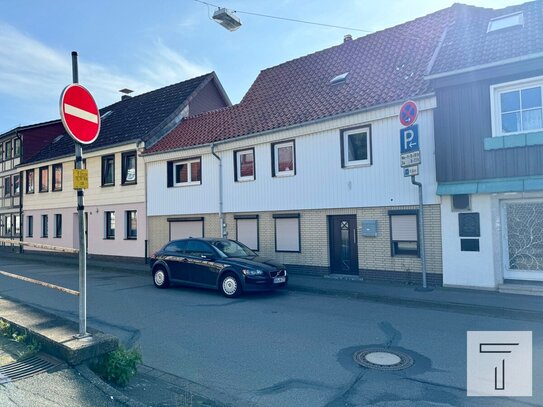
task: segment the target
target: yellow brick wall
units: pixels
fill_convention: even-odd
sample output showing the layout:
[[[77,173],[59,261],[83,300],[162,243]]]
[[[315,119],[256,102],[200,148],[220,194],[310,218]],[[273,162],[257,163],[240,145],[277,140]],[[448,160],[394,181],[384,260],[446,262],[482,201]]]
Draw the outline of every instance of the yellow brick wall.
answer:
[[[300,213],[301,243],[301,253],[275,253],[275,223],[273,215],[280,212],[267,212],[253,213],[259,215],[259,254],[268,257],[272,257],[285,264],[291,264],[324,267],[329,267],[328,226],[328,215],[352,214],[357,216],[357,224],[360,229],[362,220],[378,220],[378,237],[363,237],[358,230],[358,247],[359,265],[361,269],[393,271],[403,271],[420,272],[421,268],[420,258],[409,256],[391,256],[390,233],[388,210],[418,209],[418,206],[392,206],[386,207],[339,209],[313,210],[292,211],[282,213]],[[440,205],[426,205],[424,214],[426,247],[427,271],[431,273],[442,273],[440,214]],[[168,224],[166,216],[149,217],[149,236],[151,253],[159,249],[168,239]],[[220,232],[218,214],[209,215],[192,215],[204,217],[204,232],[206,237],[219,236]],[[236,239],[236,221],[233,213],[227,213],[225,219],[229,238]]]

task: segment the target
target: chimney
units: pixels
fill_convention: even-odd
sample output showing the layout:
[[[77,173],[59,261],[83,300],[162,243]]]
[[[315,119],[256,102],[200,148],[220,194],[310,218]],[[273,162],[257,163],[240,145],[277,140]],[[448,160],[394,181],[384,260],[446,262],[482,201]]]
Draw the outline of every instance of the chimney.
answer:
[[[123,101],[131,98],[132,96],[128,95],[134,91],[127,88],[124,88],[118,91],[124,94],[121,96],[121,100]]]
[[[345,35],[344,36],[344,43],[350,41],[352,41],[352,36],[351,34],[347,34]]]

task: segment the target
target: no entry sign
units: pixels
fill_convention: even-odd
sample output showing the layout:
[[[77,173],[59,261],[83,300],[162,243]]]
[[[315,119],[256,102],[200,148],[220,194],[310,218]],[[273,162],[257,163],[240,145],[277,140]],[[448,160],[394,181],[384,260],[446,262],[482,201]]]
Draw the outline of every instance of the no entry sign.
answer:
[[[64,126],[69,135],[76,141],[83,144],[89,144],[95,141],[100,131],[100,115],[96,104],[92,96],[88,90],[79,84],[71,84],[64,89],[61,95],[60,102],[60,115]]]
[[[399,116],[400,123],[404,126],[410,126],[415,123],[418,113],[418,109],[416,104],[412,101],[407,101],[401,106]]]

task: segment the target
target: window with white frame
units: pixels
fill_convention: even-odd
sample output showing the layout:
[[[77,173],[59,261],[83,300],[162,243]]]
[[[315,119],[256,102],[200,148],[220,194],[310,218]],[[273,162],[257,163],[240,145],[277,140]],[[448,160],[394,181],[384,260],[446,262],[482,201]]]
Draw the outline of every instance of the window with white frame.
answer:
[[[255,179],[255,171],[254,148],[238,151],[234,151],[235,159],[235,181],[251,181]]]
[[[417,212],[416,210],[407,210],[403,211],[389,211],[391,240],[391,246],[392,256],[403,255],[409,255],[418,256],[419,254],[418,227]]]
[[[301,252],[300,221],[299,214],[277,214],[273,215],[275,222],[275,252]]]
[[[176,162],[173,164],[174,186],[178,186],[195,185],[201,184],[201,158],[200,157],[192,159]]]
[[[507,84],[497,85],[492,87],[494,136],[498,136],[543,130],[543,112],[542,108],[543,80],[543,76],[535,80],[514,82]]]
[[[259,238],[258,234],[259,228],[257,215],[252,216],[246,215],[248,216],[236,216],[236,240],[244,244],[251,249],[257,251],[259,250]]]
[[[346,167],[364,165],[371,165],[371,133],[370,126],[361,127],[352,129],[346,129],[341,131],[342,164],[342,167]]]
[[[277,177],[284,176],[288,176],[295,175],[295,145],[294,141],[289,141],[285,142],[277,143],[272,144],[273,168],[273,172],[272,176]]]

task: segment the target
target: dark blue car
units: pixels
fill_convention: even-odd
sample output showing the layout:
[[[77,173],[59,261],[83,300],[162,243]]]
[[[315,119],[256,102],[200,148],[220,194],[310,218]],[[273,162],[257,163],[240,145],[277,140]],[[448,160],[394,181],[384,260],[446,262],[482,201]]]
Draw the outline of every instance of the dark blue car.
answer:
[[[166,288],[173,282],[178,282],[183,284],[217,289],[227,297],[236,297],[247,291],[259,291],[272,290],[286,287],[288,280],[286,268],[281,264],[273,260],[260,257],[244,245],[234,240],[215,238],[190,238],[171,241],[151,257],[151,269],[154,283],[157,288]]]

